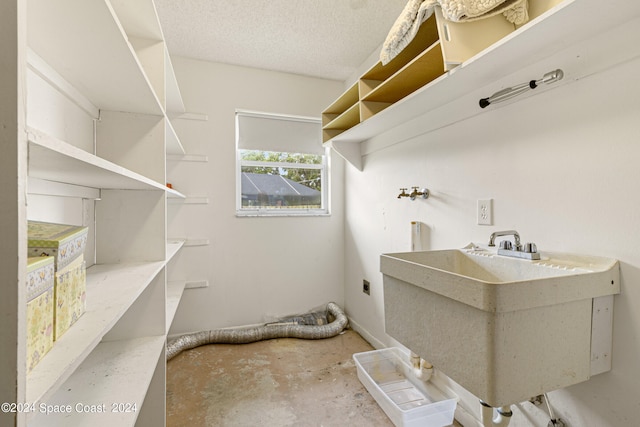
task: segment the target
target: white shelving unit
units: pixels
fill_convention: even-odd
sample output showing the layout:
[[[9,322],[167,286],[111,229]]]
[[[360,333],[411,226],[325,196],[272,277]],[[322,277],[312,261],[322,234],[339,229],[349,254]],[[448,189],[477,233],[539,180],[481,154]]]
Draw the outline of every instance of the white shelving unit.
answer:
[[[542,73],[561,67],[565,73],[565,79],[553,85],[557,87],[590,74],[597,70],[638,56],[637,31],[640,14],[640,3],[630,0],[613,0],[605,5],[595,0],[565,0],[530,21],[481,52],[382,111],[330,139],[325,142],[358,169],[363,170],[362,155],[436,129],[444,127],[484,112],[478,105],[478,100],[506,87],[542,77]],[[556,0],[539,0],[530,4],[556,4]],[[541,87],[531,94],[546,90]]]
[[[179,190],[185,193],[185,197],[169,199],[169,214],[168,233],[172,238],[183,242],[183,250],[172,265],[171,272],[168,278],[167,293],[168,306],[167,313],[167,327],[170,335],[175,335],[176,331],[169,329],[177,312],[182,293],[194,289],[207,288],[209,284],[196,260],[207,259],[210,248],[210,243],[209,239],[201,237],[201,226],[198,221],[191,220],[195,217],[201,218],[201,208],[211,203],[211,195],[207,193],[208,188],[203,188],[198,178],[206,167],[209,160],[208,156],[200,154],[168,153],[167,159],[170,182],[174,183]],[[191,126],[201,126],[201,122],[209,120],[207,115],[195,113],[177,114],[171,113],[177,128],[183,131],[187,135],[196,135]],[[178,320],[175,325],[180,325]]]
[[[167,156],[186,156],[171,120],[186,113],[152,0],[11,0],[0,5],[0,46],[9,59],[0,76],[0,111],[8,126],[0,127],[1,139],[6,146],[0,176],[5,184],[0,199],[7,208],[0,212],[0,219],[7,231],[7,244],[2,245],[0,267],[18,282],[2,292],[4,321],[0,326],[0,337],[8,346],[1,369],[0,399],[33,409],[0,413],[0,424],[23,426],[102,426],[165,426],[166,337],[186,283],[168,283],[169,262],[185,244],[167,237],[167,200],[184,200],[183,193],[166,187]],[[31,371],[26,374],[26,270],[27,220],[36,217],[43,220],[68,217],[68,222],[89,227],[86,311]],[[71,404],[70,414],[43,414],[47,407],[59,408]]]
[[[144,291],[163,268],[165,263],[155,262],[153,263],[98,265],[89,268],[87,274],[87,311],[55,344],[53,348],[34,369],[28,376],[27,402],[46,402],[57,390],[60,384],[68,379],[111,329]]]

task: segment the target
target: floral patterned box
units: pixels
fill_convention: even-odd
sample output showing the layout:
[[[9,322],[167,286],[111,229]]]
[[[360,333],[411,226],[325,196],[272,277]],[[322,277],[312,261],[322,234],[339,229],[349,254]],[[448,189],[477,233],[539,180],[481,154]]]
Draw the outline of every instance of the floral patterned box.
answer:
[[[54,339],[53,329],[54,317],[54,258],[49,256],[45,257],[36,257],[28,258],[27,265],[27,315],[27,373],[31,371],[40,361],[45,354],[53,347]]]
[[[81,255],[70,264],[61,270],[55,273],[55,287],[54,339],[57,340],[82,316],[86,309],[86,268],[83,254]]]
[[[47,256],[54,256],[55,267],[57,271],[62,270],[80,255],[84,253],[87,240],[88,227],[32,221],[28,221],[28,253],[30,257]]]

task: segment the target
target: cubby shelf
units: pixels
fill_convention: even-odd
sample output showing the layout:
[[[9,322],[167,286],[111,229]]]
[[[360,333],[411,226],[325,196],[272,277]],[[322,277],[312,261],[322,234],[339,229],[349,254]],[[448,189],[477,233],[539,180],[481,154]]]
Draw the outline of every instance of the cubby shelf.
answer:
[[[324,121],[323,126],[330,122],[343,112],[347,110],[357,102],[359,98],[359,94],[358,87],[357,83],[354,84],[332,104],[325,109],[324,113],[328,115],[327,120]]]
[[[352,86],[323,112],[323,142],[331,141],[350,129],[356,127],[445,73],[449,69],[514,30],[515,26],[501,16],[496,16],[480,21],[464,24],[450,22],[443,18],[440,8],[436,8],[435,12],[421,25],[411,42],[386,64],[379,62],[362,75]],[[343,144],[333,145],[338,152],[344,155],[346,151],[356,153],[356,149],[342,150]],[[452,40],[452,34],[458,43]],[[463,50],[459,45],[466,45]]]
[[[411,134],[406,130],[409,122],[417,128],[416,121],[423,122],[420,132],[437,129],[481,113],[476,99],[467,104],[458,103],[466,96],[483,88],[485,97],[507,86],[520,83],[521,77],[504,83],[506,79],[527,69],[536,68],[536,73],[552,71],[548,69],[537,70],[537,65],[550,58],[562,58],[553,65],[558,68],[568,64],[565,70],[565,79],[556,85],[564,84],[588,74],[598,67],[606,67],[637,55],[637,49],[630,40],[617,30],[640,16],[640,3],[623,0],[616,0],[605,7],[595,0],[539,0],[530,2],[537,15],[533,19],[462,63],[356,125],[325,140],[325,145],[330,146],[358,169],[362,169],[361,155],[367,154],[367,148],[360,146],[376,138],[375,150],[409,138]],[[609,46],[622,44],[629,46],[613,50]],[[594,59],[578,61],[588,56]],[[538,78],[542,76],[534,75],[528,78]]]
[[[398,101],[443,74],[444,66],[443,58],[440,49],[440,41],[436,42],[419,54],[403,67],[395,73],[381,81],[377,81],[377,84],[367,94],[362,97],[362,101],[386,102],[390,104]],[[362,79],[371,82],[371,78],[366,76]]]
[[[351,106],[326,124],[322,129],[329,130],[336,130],[348,128],[353,126],[360,122],[359,105],[357,101]]]

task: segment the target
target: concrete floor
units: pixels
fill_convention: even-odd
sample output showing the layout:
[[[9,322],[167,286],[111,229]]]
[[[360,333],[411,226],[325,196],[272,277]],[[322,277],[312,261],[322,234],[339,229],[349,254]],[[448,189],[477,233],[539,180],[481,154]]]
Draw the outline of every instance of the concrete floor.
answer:
[[[369,351],[374,349],[354,331],[348,330],[338,336],[323,340],[278,339],[249,344],[235,345],[220,344],[203,346],[181,353],[169,362],[167,368],[167,427],[196,426],[349,426],[384,427],[393,425],[359,381],[352,355],[359,352]]]

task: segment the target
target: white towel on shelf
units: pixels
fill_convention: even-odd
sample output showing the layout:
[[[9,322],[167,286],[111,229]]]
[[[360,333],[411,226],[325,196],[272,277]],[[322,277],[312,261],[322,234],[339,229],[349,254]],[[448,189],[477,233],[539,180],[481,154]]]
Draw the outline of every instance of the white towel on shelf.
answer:
[[[383,45],[380,55],[380,60],[384,66],[398,55],[414,38],[422,23],[432,15],[435,7],[441,7],[444,18],[454,22],[467,22],[487,18],[503,12],[507,20],[517,25],[525,23],[528,19],[527,6],[527,0],[409,0],[407,4],[391,29]]]

